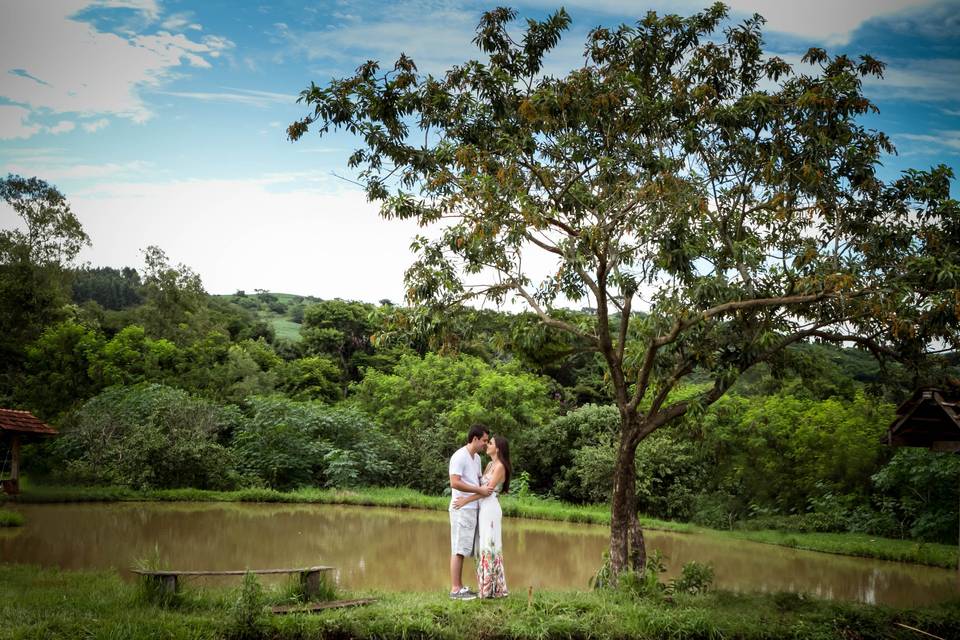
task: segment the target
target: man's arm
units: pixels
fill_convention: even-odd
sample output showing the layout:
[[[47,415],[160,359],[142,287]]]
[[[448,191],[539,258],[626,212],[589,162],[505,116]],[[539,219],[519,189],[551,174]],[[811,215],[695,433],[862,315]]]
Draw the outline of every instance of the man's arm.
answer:
[[[481,485],[474,485],[464,482],[459,474],[450,474],[450,484],[451,488],[468,493],[479,494],[484,497],[488,496],[492,493],[492,489],[493,488]]]

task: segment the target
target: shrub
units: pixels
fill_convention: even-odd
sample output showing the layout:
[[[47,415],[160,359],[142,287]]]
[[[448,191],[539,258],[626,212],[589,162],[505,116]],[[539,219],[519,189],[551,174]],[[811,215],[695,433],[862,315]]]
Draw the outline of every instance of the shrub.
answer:
[[[237,599],[231,608],[225,636],[234,640],[252,640],[263,636],[265,621],[264,609],[266,600],[262,586],[254,574],[247,572],[244,576]]]
[[[143,383],[132,387],[111,387],[87,402],[63,424],[62,435],[53,445],[54,452],[64,462],[62,474],[70,481],[143,488],[185,488],[232,489],[237,480],[233,454],[218,441],[232,431],[242,418],[237,410],[193,397],[183,391],[156,384]]]
[[[315,402],[300,402],[277,396],[252,398],[249,403],[251,415],[237,431],[233,443],[243,470],[274,488],[285,489],[307,485],[340,487],[358,485],[379,485],[391,479],[392,461],[398,454],[395,442],[387,436],[362,411],[349,407],[331,407]]]
[[[714,578],[714,569],[708,564],[702,564],[695,561],[691,561],[683,565],[681,572],[681,576],[670,583],[668,590],[674,593],[684,593],[694,595],[705,593],[709,590],[712,585]]]

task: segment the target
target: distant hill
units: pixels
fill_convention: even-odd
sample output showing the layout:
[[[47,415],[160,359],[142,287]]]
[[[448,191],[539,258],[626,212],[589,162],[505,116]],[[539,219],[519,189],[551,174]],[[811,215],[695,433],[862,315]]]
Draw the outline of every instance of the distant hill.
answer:
[[[307,305],[321,301],[320,298],[283,293],[277,293],[258,290],[254,293],[249,294],[244,291],[238,291],[233,294],[214,295],[214,297],[231,302],[256,313],[258,317],[273,326],[277,337],[295,342],[301,340],[300,331],[304,309]]]

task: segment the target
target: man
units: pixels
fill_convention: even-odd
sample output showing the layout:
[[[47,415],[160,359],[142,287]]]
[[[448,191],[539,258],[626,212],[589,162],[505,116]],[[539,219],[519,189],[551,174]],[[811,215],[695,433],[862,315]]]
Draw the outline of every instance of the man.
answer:
[[[477,593],[462,585],[462,572],[464,557],[474,555],[476,545],[479,508],[479,501],[473,501],[458,509],[454,507],[454,502],[458,497],[479,494],[485,497],[493,493],[491,488],[480,485],[481,471],[481,461],[478,454],[485,449],[489,439],[489,428],[475,423],[470,429],[467,436],[467,444],[456,451],[451,458],[449,464],[450,485],[452,494],[449,509],[451,529],[451,553],[450,566],[451,586],[450,599],[467,600],[477,598]]]

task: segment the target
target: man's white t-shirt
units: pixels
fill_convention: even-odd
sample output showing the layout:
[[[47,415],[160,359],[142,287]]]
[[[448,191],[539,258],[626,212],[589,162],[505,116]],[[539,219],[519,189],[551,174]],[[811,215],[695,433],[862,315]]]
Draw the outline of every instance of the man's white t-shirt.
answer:
[[[450,459],[449,468],[449,475],[459,475],[463,482],[473,485],[479,485],[481,474],[481,459],[478,453],[471,456],[466,446],[457,450]],[[453,502],[457,497],[464,496],[468,497],[474,494],[454,489],[453,488],[449,510],[453,510]],[[474,501],[465,505],[462,509],[479,509],[479,501]]]

